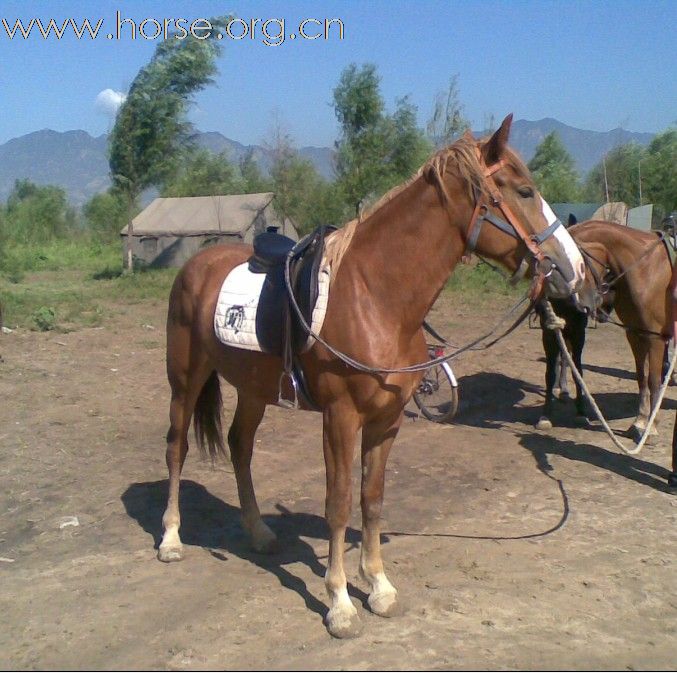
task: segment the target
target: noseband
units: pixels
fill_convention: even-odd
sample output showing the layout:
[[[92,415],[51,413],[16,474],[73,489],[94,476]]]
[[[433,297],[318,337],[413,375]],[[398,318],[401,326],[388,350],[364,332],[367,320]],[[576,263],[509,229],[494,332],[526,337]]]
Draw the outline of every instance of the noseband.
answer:
[[[493,178],[494,173],[504,167],[505,163],[502,159],[488,168],[482,158],[478,156],[480,163],[484,168],[484,178],[487,185],[492,207],[501,211],[505,220],[490,212],[490,207],[477,188],[473,188],[475,201],[475,205],[467,235],[465,255],[474,252],[484,222],[487,222],[517,240],[521,240],[528,250],[510,281],[515,283],[524,276],[527,270],[529,256],[534,260],[534,281],[529,295],[534,299],[540,295],[545,279],[549,277],[556,266],[548,256],[541,249],[541,244],[551,237],[562,223],[558,218],[542,232],[535,234],[530,234],[526,232],[509,206],[505,201]]]

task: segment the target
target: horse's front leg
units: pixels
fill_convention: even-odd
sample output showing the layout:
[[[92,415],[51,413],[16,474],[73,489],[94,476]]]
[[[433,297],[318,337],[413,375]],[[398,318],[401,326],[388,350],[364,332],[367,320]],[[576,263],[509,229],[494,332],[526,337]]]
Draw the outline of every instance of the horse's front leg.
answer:
[[[647,425],[648,419],[651,409],[651,398],[649,386],[649,357],[650,343],[648,338],[632,332],[627,332],[627,338],[632,350],[635,361],[638,388],[639,392],[638,409],[637,417],[629,429],[630,433],[637,442],[641,437]]]
[[[362,543],[360,565],[360,574],[369,583],[370,591],[368,602],[371,611],[380,616],[391,617],[398,613],[400,605],[397,599],[397,591],[385,574],[381,556],[380,539],[381,514],[384,491],[385,469],[390,449],[399,429],[404,414],[400,413],[394,423],[377,422],[365,425],[362,432],[362,472],[361,495],[362,522]]]
[[[357,611],[348,594],[344,563],[345,534],[350,515],[352,502],[351,472],[357,432],[360,424],[357,412],[351,404],[340,405],[336,404],[325,410],[323,421],[323,444],[327,482],[326,505],[326,517],[330,530],[329,556],[325,582],[330,601],[330,608],[325,620],[328,631],[333,637],[344,638],[356,637],[361,631],[361,623]]]
[[[546,358],[545,389],[545,400],[540,417],[536,425],[537,429],[544,430],[552,429],[552,421],[554,390],[557,366],[557,357],[559,353],[559,345],[552,331],[546,328],[542,328],[542,342],[544,351]]]

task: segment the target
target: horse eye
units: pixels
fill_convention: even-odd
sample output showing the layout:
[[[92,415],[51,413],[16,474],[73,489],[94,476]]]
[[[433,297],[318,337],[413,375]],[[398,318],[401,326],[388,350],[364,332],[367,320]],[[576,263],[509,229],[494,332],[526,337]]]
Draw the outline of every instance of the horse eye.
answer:
[[[525,187],[521,187],[517,190],[519,194],[522,198],[533,198],[534,196],[534,189],[528,186],[523,186]]]

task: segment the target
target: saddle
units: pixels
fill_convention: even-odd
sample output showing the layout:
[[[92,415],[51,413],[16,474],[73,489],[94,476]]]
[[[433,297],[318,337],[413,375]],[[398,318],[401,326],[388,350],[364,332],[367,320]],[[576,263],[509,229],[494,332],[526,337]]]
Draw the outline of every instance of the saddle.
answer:
[[[278,404],[298,408],[297,394],[302,394],[309,406],[314,407],[307,392],[302,370],[298,362],[298,355],[308,349],[313,342],[306,329],[302,326],[292,305],[285,281],[285,268],[288,258],[289,263],[291,291],[305,321],[309,326],[312,322],[312,315],[319,296],[319,276],[326,235],[336,229],[330,226],[321,226],[298,242],[273,231],[265,231],[253,240],[254,253],[248,260],[249,272],[265,274],[256,317],[256,335],[263,351],[284,358],[284,370],[280,380],[280,393]],[[290,380],[294,393],[294,400],[282,399],[282,385],[285,378]]]

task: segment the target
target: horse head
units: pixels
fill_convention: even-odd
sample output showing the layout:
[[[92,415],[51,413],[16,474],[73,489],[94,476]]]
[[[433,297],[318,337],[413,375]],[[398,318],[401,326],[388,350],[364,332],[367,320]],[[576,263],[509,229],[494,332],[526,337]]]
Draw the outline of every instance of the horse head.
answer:
[[[534,279],[532,294],[536,297],[544,288],[547,295],[554,298],[569,297],[580,289],[583,282],[585,267],[581,254],[572,238],[539,193],[527,167],[507,144],[513,115],[508,115],[495,133],[489,139],[476,141],[469,132],[456,144],[473,143],[477,162],[477,174],[470,180],[474,209],[466,235],[466,252],[477,251],[499,261],[519,276],[529,273]]]

